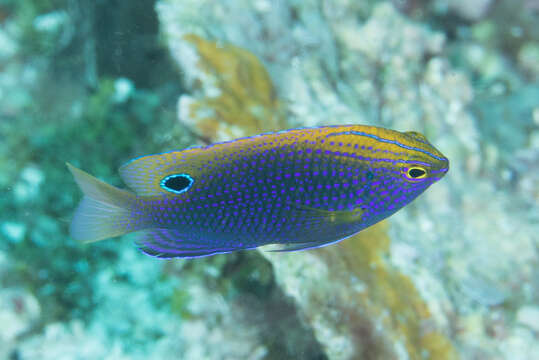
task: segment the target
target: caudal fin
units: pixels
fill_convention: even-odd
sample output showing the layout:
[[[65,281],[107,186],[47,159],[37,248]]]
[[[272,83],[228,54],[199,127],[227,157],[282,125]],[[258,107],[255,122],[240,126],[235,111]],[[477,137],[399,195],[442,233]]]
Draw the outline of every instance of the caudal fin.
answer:
[[[103,182],[66,162],[66,164],[76,182],[83,192],[84,197],[76,210],[70,226],[70,235],[75,239],[82,242],[93,242],[139,230],[134,224],[134,219],[131,218],[132,211],[131,210],[135,203],[135,195],[127,191],[119,189]]]

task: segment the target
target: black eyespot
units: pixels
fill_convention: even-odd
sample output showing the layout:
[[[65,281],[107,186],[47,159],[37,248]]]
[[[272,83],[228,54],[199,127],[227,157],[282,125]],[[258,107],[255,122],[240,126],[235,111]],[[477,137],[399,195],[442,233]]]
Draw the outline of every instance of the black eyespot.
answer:
[[[164,178],[161,182],[161,187],[166,190],[174,193],[178,194],[182,193],[186,191],[191,187],[194,182],[193,178],[187,174],[177,174],[173,175],[170,175]]]
[[[424,177],[426,175],[426,171],[422,169],[418,168],[412,168],[408,170],[408,173],[409,177],[415,179]]]

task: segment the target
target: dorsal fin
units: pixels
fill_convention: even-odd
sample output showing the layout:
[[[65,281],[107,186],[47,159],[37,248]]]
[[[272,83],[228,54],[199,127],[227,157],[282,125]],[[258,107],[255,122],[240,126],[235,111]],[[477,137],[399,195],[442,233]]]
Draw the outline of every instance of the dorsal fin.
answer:
[[[430,145],[430,144],[426,137],[422,134],[418,132],[414,131],[408,131],[403,133],[409,136],[422,143]]]

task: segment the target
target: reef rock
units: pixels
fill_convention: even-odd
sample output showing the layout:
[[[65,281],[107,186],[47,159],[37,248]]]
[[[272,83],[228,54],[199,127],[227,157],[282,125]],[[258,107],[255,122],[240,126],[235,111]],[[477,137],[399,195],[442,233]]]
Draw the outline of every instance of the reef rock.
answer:
[[[484,135],[469,107],[474,101],[475,90],[465,71],[455,68],[444,54],[447,37],[401,15],[389,2],[305,2],[233,1],[228,2],[161,0],[156,7],[164,34],[172,54],[185,74],[189,95],[183,95],[179,102],[181,120],[212,141],[287,127],[329,124],[362,123],[423,132],[452,161],[449,174],[413,203],[383,223],[329,248],[289,254],[263,254],[272,262],[277,282],[295,302],[305,323],[312,327],[316,338],[330,359],[436,359],[473,358],[531,358],[536,348],[526,322],[515,323],[511,320],[520,306],[532,303],[537,284],[530,284],[538,260],[534,238],[539,231],[530,221],[538,212],[537,204],[532,204],[520,193],[490,176],[501,164],[487,161],[492,147],[513,159],[532,135],[520,124],[509,129],[523,137],[517,150]]]

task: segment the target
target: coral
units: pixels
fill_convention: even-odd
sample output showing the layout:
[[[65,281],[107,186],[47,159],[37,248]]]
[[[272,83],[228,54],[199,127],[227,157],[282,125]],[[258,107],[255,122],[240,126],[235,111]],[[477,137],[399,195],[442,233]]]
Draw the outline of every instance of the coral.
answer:
[[[539,80],[539,42],[528,42],[523,45],[519,51],[518,56],[518,60],[521,67],[530,74],[531,79]]]
[[[528,164],[537,155],[527,147],[533,139],[529,104],[507,102],[507,108],[523,108],[521,121],[508,120],[501,127],[491,119],[500,117],[495,106],[479,105],[491,114],[480,118],[469,107],[480,104],[477,87],[485,85],[489,79],[507,79],[507,83],[520,91],[524,80],[499,53],[500,42],[490,47],[449,39],[444,34],[400,15],[389,2],[366,3],[362,8],[344,0],[328,7],[304,3],[281,3],[274,7],[247,4],[239,0],[223,4],[163,0],[158,3],[157,9],[171,52],[188,75],[197,67],[194,57],[178,45],[178,37],[193,33],[221,44],[233,43],[251,51],[264,62],[274,83],[277,95],[287,106],[288,124],[308,126],[324,124],[365,123],[424,132],[451,160],[451,173],[415,202],[389,219],[387,234],[382,225],[372,230],[370,242],[362,237],[349,239],[327,249],[291,254],[264,254],[274,265],[276,280],[293,299],[330,358],[347,359],[359,354],[367,358],[422,358],[493,357],[515,348],[511,340],[498,338],[495,330],[489,330],[488,307],[507,306],[501,318],[509,318],[531,296],[514,281],[528,282],[531,276],[530,268],[537,258],[532,239],[537,229],[526,222],[528,212],[537,213],[537,207],[524,196],[513,193],[509,184],[496,178],[505,158],[523,173],[522,186],[534,186]],[[503,320],[499,325],[513,338],[521,329]],[[479,13],[463,12],[463,16],[482,19],[490,2],[482,2],[486,5]],[[465,62],[463,56],[475,62],[474,46],[489,64]],[[534,348],[526,345],[515,356],[526,357]],[[469,339],[479,335],[484,346],[475,347]],[[206,84],[205,96],[211,98],[216,87]],[[242,18],[231,16],[239,5],[243,7]],[[512,138],[509,142],[498,136],[500,130]],[[186,88],[199,93],[199,83]],[[531,336],[521,336],[521,341],[529,345]],[[469,81],[479,73],[481,82]],[[293,29],[282,33],[278,29]],[[452,64],[464,64],[458,69]],[[482,209],[489,209],[482,217]]]
[[[537,104],[537,7],[533,0],[407,1],[146,0],[138,2],[4,0],[0,6],[0,264],[0,358],[55,358],[165,359],[169,358],[334,359],[367,358],[417,359],[490,358],[528,359],[537,357],[537,274],[539,108]],[[116,185],[122,185],[115,169],[126,160],[143,154],[183,148],[197,141],[215,141],[288,127],[360,123],[422,132],[451,159],[451,172],[417,200],[385,222],[329,248],[286,254],[242,252],[189,261],[163,262],[138,254],[129,237],[82,247],[68,238],[68,222],[80,195],[63,164],[68,160]],[[164,41],[158,41],[158,25]]]
[[[36,326],[41,314],[41,309],[35,297],[22,289],[16,288],[2,288],[0,291],[0,322],[3,324],[0,330],[0,358],[7,359],[15,347],[16,342],[18,338],[29,332]]]
[[[300,256],[296,254],[281,254],[263,253],[272,261],[280,284],[296,300],[316,332],[318,338],[323,344],[329,357],[335,359],[361,358],[365,359],[396,358],[405,354],[411,359],[421,359],[426,353],[429,358],[438,359],[456,359],[457,355],[446,334],[439,331],[426,304],[410,279],[401,273],[387,261],[390,241],[387,235],[387,222],[372,227],[353,237],[344,241],[339,245],[311,251]]]
[[[239,137],[283,128],[285,124],[283,108],[277,99],[269,76],[264,67],[253,54],[245,50],[229,44],[220,44],[214,41],[209,41],[193,34],[185,34],[176,46],[181,46],[183,55],[181,61],[196,61],[196,66],[184,66],[189,85],[196,96],[184,95],[180,97],[179,104],[180,120],[195,129],[202,137],[216,141]]]
[[[185,358],[194,359],[202,357],[216,358],[221,357],[244,358],[248,357],[270,359],[291,358],[326,359],[325,355],[310,328],[304,325],[293,303],[275,283],[272,265],[256,252],[232,254],[204,259],[195,262],[167,264],[165,272],[168,276],[181,279],[172,296],[173,312],[181,315],[182,339],[185,343]]]
[[[476,116],[477,120],[477,126],[483,136],[485,146],[490,143],[493,148],[489,150],[487,159],[490,169],[496,169],[502,165],[506,166],[512,163],[517,151],[526,148],[532,134],[532,129],[537,128],[531,115],[537,105],[537,99],[539,95],[539,86],[535,85],[523,86],[507,94],[502,98],[495,96],[478,97],[471,106]],[[490,119],[499,119],[499,122],[493,123]],[[526,133],[517,129],[529,129]]]
[[[448,3],[444,5],[464,18],[470,21],[474,21],[479,19],[485,16],[489,9],[492,5],[493,1],[491,0],[475,0],[471,1],[467,0],[451,0],[447,1],[443,1]],[[445,6],[443,5],[437,5],[440,6]]]
[[[127,51],[127,47],[106,38],[107,30],[92,34],[87,25],[108,9],[105,4],[93,7],[92,3],[82,2],[64,11],[60,0],[53,8],[38,8],[39,4],[15,2],[10,5],[15,9],[0,26],[0,41],[4,43],[0,56],[5,62],[0,78],[0,100],[2,104],[0,129],[0,184],[5,196],[0,197],[0,289],[0,317],[9,319],[11,325],[0,330],[0,358],[131,358],[238,358],[297,357],[298,353],[313,358],[325,358],[309,327],[299,324],[296,309],[275,284],[271,266],[255,253],[248,257],[219,257],[189,268],[184,261],[164,270],[166,264],[139,254],[129,239],[85,246],[74,242],[68,236],[69,218],[81,195],[66,170],[64,162],[70,161],[119,186],[116,168],[131,157],[191,145],[195,139],[175,119],[174,109],[179,87],[175,73],[162,67],[167,54],[156,52],[157,41],[133,48],[142,54],[132,66],[122,65],[134,59],[116,56],[114,49]],[[244,55],[237,73],[218,81],[225,86],[233,86],[233,92],[223,98],[225,107],[235,103],[230,99],[237,94],[246,97],[246,77],[259,79],[257,87],[247,89],[263,94],[256,101],[239,104],[236,110],[241,116],[250,111],[256,116],[282,118],[278,103],[265,95],[272,85],[264,68],[256,57],[231,45],[229,59]],[[67,36],[70,51],[36,37],[35,44],[20,44],[26,33],[23,27],[31,26],[37,17],[44,39]],[[7,292],[16,289],[18,296],[40,310],[28,317],[16,313]],[[105,24],[130,6],[121,5],[99,21]],[[130,79],[137,67],[147,68],[151,65],[160,68]],[[139,31],[137,19],[122,17],[122,24],[131,23],[134,35]],[[59,13],[68,14],[55,29],[47,29]],[[210,42],[199,43],[203,51],[219,50]],[[273,316],[269,308],[278,309],[280,316]],[[256,114],[266,107],[273,113]],[[142,21],[156,24],[156,17]],[[140,85],[154,85],[150,91]],[[132,37],[132,45],[141,39]],[[147,33],[143,41],[152,40]],[[70,27],[77,20],[80,26]]]

